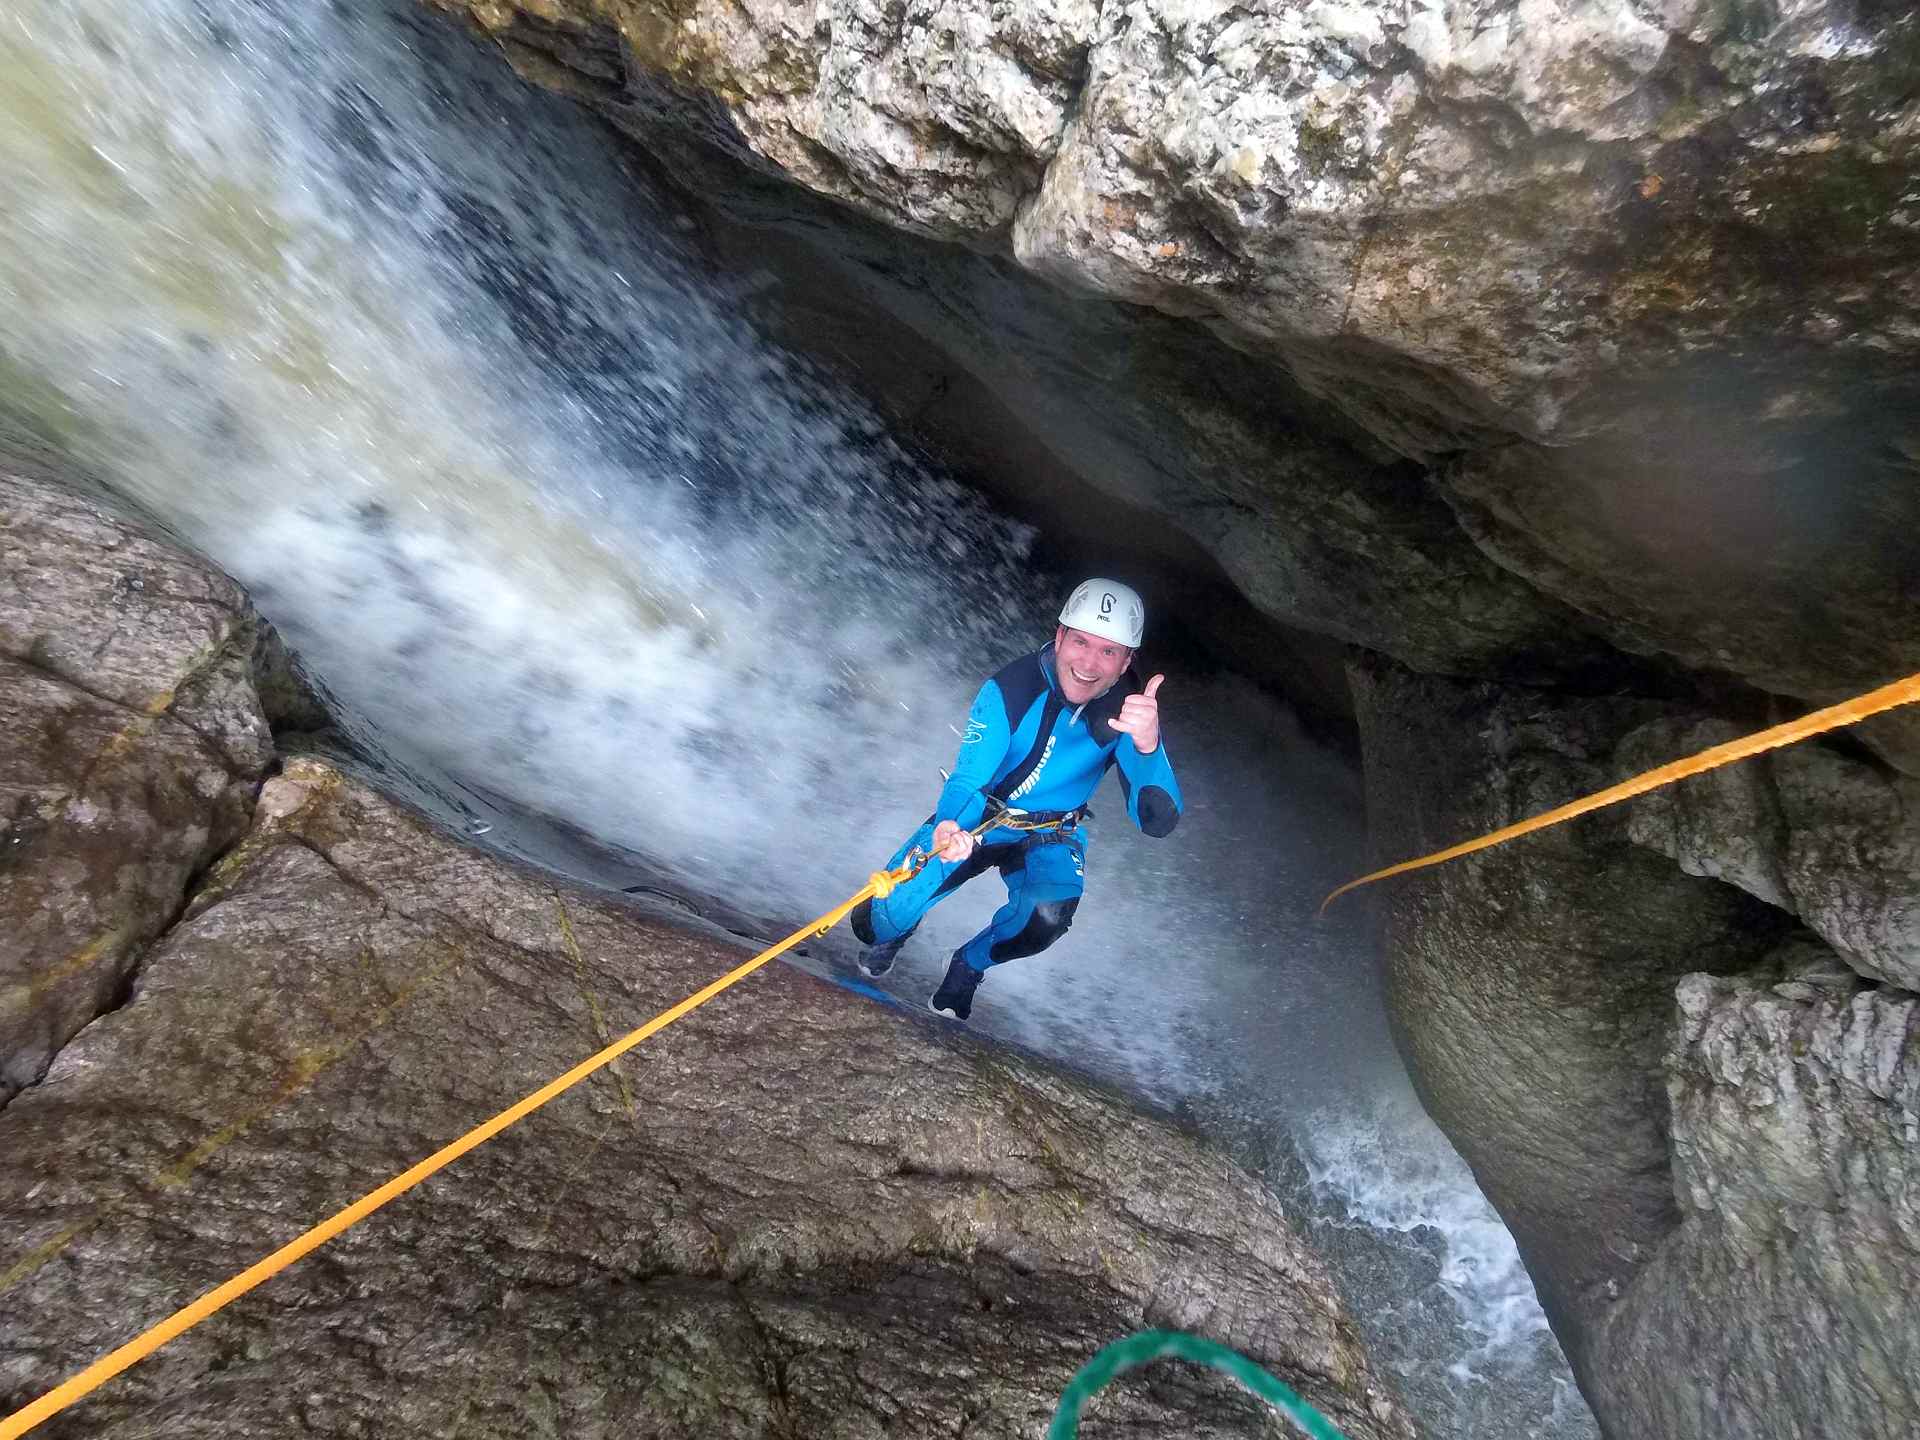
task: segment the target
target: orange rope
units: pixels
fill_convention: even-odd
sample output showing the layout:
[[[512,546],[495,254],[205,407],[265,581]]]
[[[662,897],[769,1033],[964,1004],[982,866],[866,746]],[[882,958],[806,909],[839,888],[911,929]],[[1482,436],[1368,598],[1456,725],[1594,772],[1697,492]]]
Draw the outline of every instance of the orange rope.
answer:
[[[910,880],[926,860],[875,873],[857,895],[605,1048],[321,1223],[56,1387],[0,1422],[0,1440],[14,1440],[84,1397],[96,1388],[450,1164],[620,1057],[651,1035],[694,1010],[809,936],[826,933],[865,899],[889,895],[895,885]]]
[[[1920,673],[1847,701],[1812,713],[1795,720],[1721,745],[1643,773],[1624,782],[1519,823],[1438,852],[1373,872],[1340,886],[1326,897],[1319,910],[1322,915],[1335,899],[1362,886],[1477,852],[1701,773],[1853,723],[1898,706],[1920,702]]]

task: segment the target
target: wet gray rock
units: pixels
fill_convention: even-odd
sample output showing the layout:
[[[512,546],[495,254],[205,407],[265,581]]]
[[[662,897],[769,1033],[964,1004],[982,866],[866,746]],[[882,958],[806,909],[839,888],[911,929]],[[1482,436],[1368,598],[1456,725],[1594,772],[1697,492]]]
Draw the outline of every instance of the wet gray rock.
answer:
[[[1606,1433],[1655,1434],[1621,1395],[1604,1387],[1596,1341],[1622,1291],[1681,1222],[1671,1183],[1664,1067],[1676,984],[1690,972],[1736,973],[1758,963],[1793,921],[1731,885],[1692,876],[1628,839],[1623,815],[1605,812],[1457,862],[1390,881],[1373,899],[1385,913],[1389,1010],[1421,1096],[1511,1229],[1563,1348]],[[1381,862],[1420,855],[1537,813],[1604,786],[1620,736],[1665,715],[1665,706],[1632,699],[1584,699],[1422,677],[1377,664],[1354,671],[1367,776],[1369,815]]]
[[[852,1436],[1037,1430],[1076,1369],[1104,1343],[1151,1325],[1195,1330],[1236,1346],[1284,1377],[1354,1437],[1410,1440],[1409,1419],[1374,1376],[1330,1279],[1264,1186],[1225,1159],[1125,1104],[774,965],[45,1426],[47,1435],[526,1432]],[[1,783],[9,808],[0,892],[11,1103],[0,1116],[0,1412],[16,1407],[745,957],[732,936],[672,929],[629,905],[468,848],[313,755],[277,762],[265,710],[290,729],[323,729],[329,716],[237,586],[196,560],[54,486],[0,476]],[[1226,1378],[1175,1363],[1128,1379],[1098,1402],[1086,1434],[1268,1434],[1280,1422]]]
[[[140,1366],[47,1430],[50,1435],[456,1433],[463,1425],[510,1433],[857,1436],[1037,1432],[1072,1374],[1102,1343],[1151,1324],[1199,1330],[1244,1350],[1297,1387],[1352,1437],[1410,1437],[1410,1424],[1373,1378],[1330,1282],[1263,1186],[1219,1156],[1115,1101],[778,965],[758,973]],[[687,933],[460,845],[314,758],[296,758],[265,789],[254,826],[146,959],[130,1004],[88,1027],[0,1118],[0,1281],[11,1320],[0,1340],[0,1401],[21,1401],[742,960],[736,941]],[[1176,1366],[1148,1372],[1102,1397],[1086,1434],[1270,1434],[1279,1422],[1220,1376]]]
[[[1820,745],[1802,744],[1686,782],[1636,801],[1627,821],[1634,840],[1672,857],[1690,874],[1714,875],[1798,916],[1863,976],[1920,990],[1920,783]],[[1654,723],[1624,737],[1616,764],[1623,776],[1731,739],[1740,731],[1729,722]]]
[[[1886,773],[1823,748],[1807,746],[1783,753],[1771,763],[1789,836],[1784,868],[1797,911],[1848,963],[1865,975],[1911,989],[1920,989],[1920,781]]]
[[[1677,989],[1680,1016],[1668,1062],[1676,1191],[1684,1221],[1631,1284],[1598,1339],[1596,1373],[1603,1388],[1642,1420],[1638,1433],[1735,1439],[1814,1434],[1897,1440],[1920,1427],[1920,1049],[1920,1000],[1909,992],[1868,986],[1834,963],[1817,943],[1791,946],[1768,972],[1734,978],[1688,977]],[[1769,1317],[1769,1323],[1727,1323],[1730,1316]]]
[[[999,7],[974,0],[650,5],[628,0],[433,0],[472,19],[517,58],[614,112],[663,79],[680,93],[683,126],[770,171],[912,232],[998,249],[1011,225],[1013,252],[1025,266],[1165,313],[1202,316],[1254,347],[1286,354],[1311,383],[1416,454],[1454,450],[1479,418],[1528,435],[1574,439],[1604,422],[1585,402],[1628,345],[1671,361],[1738,331],[1829,345],[1867,357],[1911,354],[1916,343],[1912,180],[1919,101],[1908,84],[1916,33],[1896,9],[1844,0],[1755,9],[1692,1],[1653,8],[1620,0],[1482,0],[1460,5],[1339,0],[1286,8],[1048,0]]]
[[[1674,859],[1686,873],[1724,880],[1783,910],[1792,906],[1783,864],[1787,832],[1766,756],[1752,761],[1722,768],[1638,798],[1623,813],[1627,833],[1634,842]],[[1738,738],[1745,732],[1731,721],[1692,717],[1656,719],[1633,730],[1618,743],[1611,781],[1618,781]]]
[[[1208,317],[1223,328],[1288,354],[1302,377],[1415,455],[1458,449],[1478,420],[1565,443],[1618,419],[1613,397],[1623,352],[1660,367],[1743,330],[1910,353],[1916,304],[1905,180],[1914,171],[1911,30],[1890,12],[1844,1],[1756,13],[1702,2],[1653,7],[1622,0],[1482,0],[1461,4],[1342,0],[1275,8],[1135,0],[1102,8],[1081,101],[1036,196],[1021,210],[1014,245],[1024,263],[1139,303]],[[1824,278],[1724,255],[1730,231],[1747,257],[1810,240],[1823,210],[1829,254],[1807,256]],[[1842,256],[1885,280],[1884,304],[1813,318],[1840,299]]]
[[[1513,1230],[1570,1361],[1606,1433],[1671,1437],[1896,1436],[1913,1431],[1920,1226],[1913,1209],[1913,1142],[1920,1133],[1913,994],[1868,983],[1893,960],[1914,884],[1905,781],[1835,751],[1803,744],[1442,867],[1396,879],[1376,901],[1386,911],[1391,1010],[1421,1093]],[[1740,727],[1639,699],[1581,699],[1419,677],[1376,664],[1356,671],[1371,814],[1383,861],[1418,855],[1555,806],[1635,771],[1730,738]]]
[[[1058,144],[1081,79],[1098,12],[1091,0],[1031,0],[1016,9],[975,0],[851,0],[825,11],[781,0],[744,7],[708,2],[656,7],[619,0],[546,0],[522,7],[490,0],[431,0],[436,6],[470,16],[531,77],[618,110],[652,89],[646,71],[682,92],[659,109],[748,163],[915,232],[964,243],[1003,242],[1022,200],[1032,193]],[[708,96],[712,111],[688,95]]]
[[[1791,920],[1733,887],[1690,876],[1626,839],[1619,816],[1602,814],[1390,883],[1376,901],[1386,912],[1390,1013],[1423,1098],[1510,1226],[1576,1372],[1589,1384],[1588,1337],[1616,1291],[1678,1221],[1668,1176],[1663,1070],[1674,985],[1687,972],[1742,970],[1762,956]],[[1576,699],[1489,685],[1465,685],[1376,666],[1356,671],[1370,821],[1383,861],[1424,854],[1601,789],[1619,736],[1661,713],[1650,701]]]
[[[272,757],[272,738],[251,680],[268,629],[237,586],[187,555],[52,485],[0,471],[0,782],[0,1104],[37,1078],[60,1045],[120,995],[141,948],[179,913],[191,877],[242,832],[256,784]]]

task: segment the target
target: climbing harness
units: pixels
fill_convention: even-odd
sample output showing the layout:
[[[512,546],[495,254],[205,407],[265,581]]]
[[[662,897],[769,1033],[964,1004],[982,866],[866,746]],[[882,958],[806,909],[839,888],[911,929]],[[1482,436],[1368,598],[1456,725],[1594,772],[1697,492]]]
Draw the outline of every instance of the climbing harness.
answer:
[[[992,821],[992,825],[1023,831],[1047,831],[1072,828],[1093,817],[1091,807],[1084,805],[1065,811],[1032,812],[1006,808],[995,796],[987,795],[990,806],[1001,806],[997,818]]]
[[[1080,1413],[1092,1396],[1120,1372],[1168,1356],[1196,1361],[1222,1371],[1280,1410],[1312,1440],[1345,1440],[1341,1433],[1320,1412],[1276,1378],[1238,1352],[1210,1340],[1180,1332],[1149,1329],[1105,1346],[1077,1373],[1064,1392],[1047,1431],[1046,1440],[1076,1440]]]
[[[934,857],[916,847],[896,869],[875,871],[857,894],[699,991],[665,1011],[348,1206],[7,1417],[0,1419],[0,1440],[13,1440],[80,1400],[101,1385],[460,1158],[583,1081],[661,1029],[682,1018],[802,941],[828,932],[868,898],[885,899],[896,887],[913,879]],[[994,801],[986,818],[970,832],[976,840],[996,827],[1034,831],[1057,829],[1081,812],[1034,817]]]
[[[1033,834],[1058,834],[1076,827],[1084,820],[1092,817],[1092,810],[1085,805],[1066,811],[1029,812],[1008,806],[996,796],[989,793],[982,795],[987,804],[987,812],[983,820],[968,832],[978,841],[994,828]],[[924,852],[916,846],[905,859],[908,863],[918,857],[921,867],[933,858],[932,852]]]
[[[1842,703],[1810,713],[1796,720],[1725,743],[1646,772],[1614,786],[1470,841],[1364,875],[1335,889],[1322,902],[1319,913],[1323,915],[1336,898],[1370,883],[1446,862],[1558,824],[1701,773],[1847,725],[1900,706],[1920,702],[1920,673]]]

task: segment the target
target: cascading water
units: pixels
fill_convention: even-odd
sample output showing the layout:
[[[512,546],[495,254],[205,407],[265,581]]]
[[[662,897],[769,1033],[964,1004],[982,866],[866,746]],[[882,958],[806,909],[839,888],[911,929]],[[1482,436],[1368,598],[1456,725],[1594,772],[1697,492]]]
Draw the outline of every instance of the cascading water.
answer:
[[[349,716],[357,744],[428,805],[500,821],[486,843],[528,846],[522,817],[553,816],[605,846],[576,868],[603,882],[626,854],[659,886],[790,921],[844,897],[926,811],[978,678],[1043,637],[1065,578],[1036,570],[1029,533],[908,454],[860,399],[758,337],[686,240],[687,223],[597,123],[516,83],[474,47],[412,7],[227,0],[15,0],[0,21],[0,453],[30,447],[105,481],[245,581]],[[1356,906],[1342,924],[1315,927],[1312,902],[1363,860],[1358,786],[1264,695],[1240,680],[1175,671],[1162,695],[1190,814],[1171,842],[1138,837],[1109,793],[1090,848],[1090,892],[1070,938],[1044,957],[993,972],[973,1026],[1186,1113],[1251,1160],[1285,1155],[1320,1233],[1365,1236],[1375,1260],[1346,1267],[1351,1298],[1432,1434],[1590,1435],[1509,1239],[1414,1100],[1390,1047]],[[996,900],[985,882],[934,913],[889,987],[914,1003]]]

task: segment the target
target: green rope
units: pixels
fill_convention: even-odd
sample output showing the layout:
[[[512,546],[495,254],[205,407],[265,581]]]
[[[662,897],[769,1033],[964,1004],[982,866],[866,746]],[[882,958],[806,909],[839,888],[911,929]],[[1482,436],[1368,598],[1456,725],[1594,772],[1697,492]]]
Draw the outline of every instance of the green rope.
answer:
[[[1314,1440],[1345,1440],[1341,1433],[1312,1406],[1259,1366],[1232,1349],[1198,1336],[1163,1330],[1151,1330],[1138,1333],[1104,1347],[1078,1372],[1066,1389],[1047,1432],[1047,1440],[1076,1440],[1080,1412],[1095,1393],[1122,1371],[1167,1356],[1193,1360],[1223,1371],[1280,1410]]]

